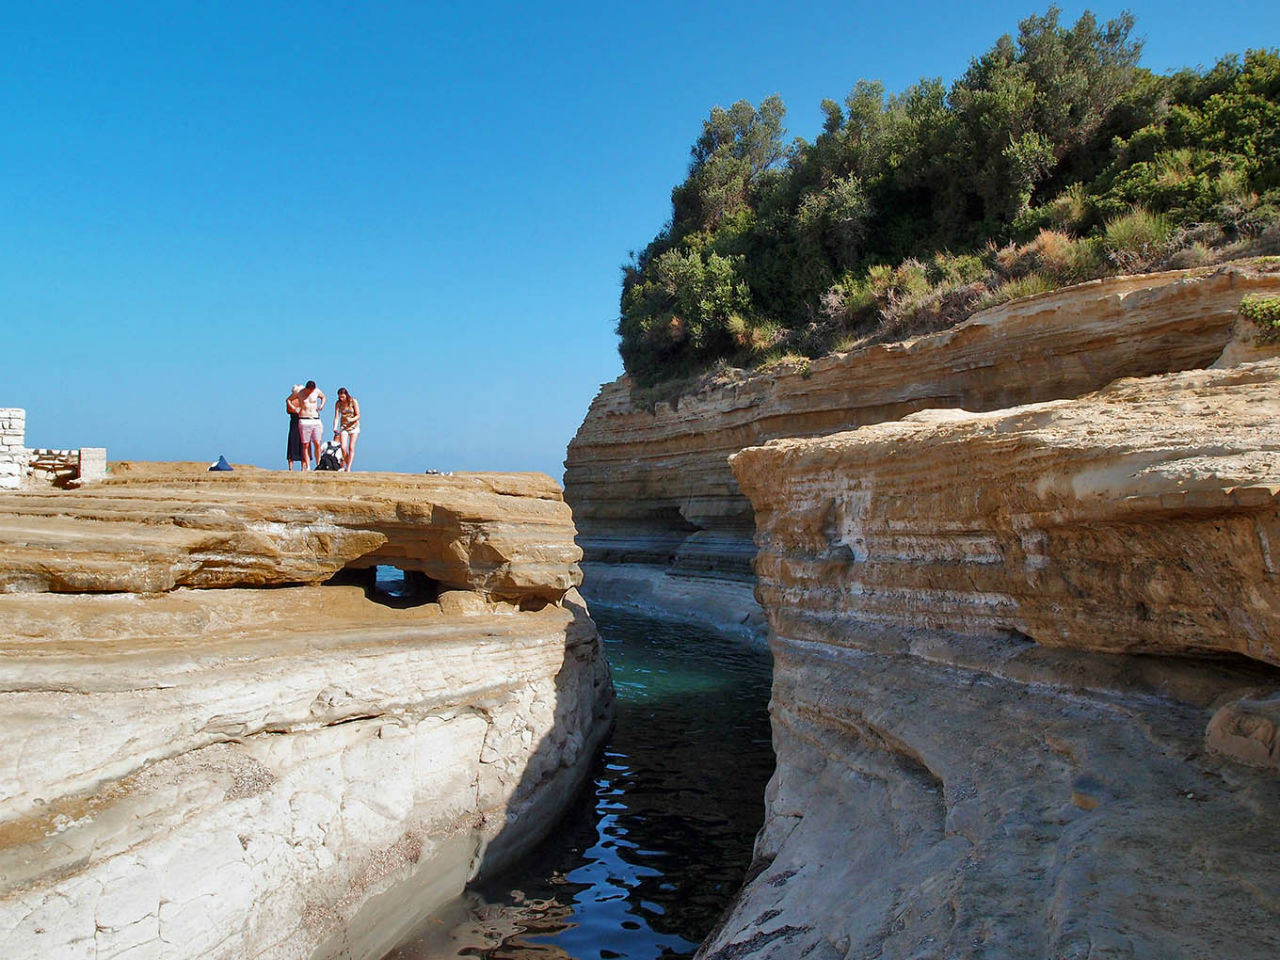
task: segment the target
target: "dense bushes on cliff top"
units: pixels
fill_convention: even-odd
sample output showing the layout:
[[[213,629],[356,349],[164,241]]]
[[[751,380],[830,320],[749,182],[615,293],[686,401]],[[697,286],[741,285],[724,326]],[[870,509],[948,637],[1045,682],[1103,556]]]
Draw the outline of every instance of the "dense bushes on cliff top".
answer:
[[[1213,69],[1158,76],[1141,67],[1130,14],[1100,25],[1088,11],[1069,29],[1053,7],[1020,23],[1017,37],[1004,36],[949,87],[928,78],[888,98],[880,84],[860,80],[842,104],[824,100],[825,125],[817,140],[783,146],[785,109],[779,97],[712,110],[693,149],[689,177],[672,191],[672,217],[662,232],[625,268],[618,331],[625,368],[640,385],[690,375],[721,361],[750,366],[789,354],[813,356],[860,341],[898,337],[955,323],[982,306],[1113,272],[1193,265],[1280,248],[1280,54],[1271,49],[1224,57]]]

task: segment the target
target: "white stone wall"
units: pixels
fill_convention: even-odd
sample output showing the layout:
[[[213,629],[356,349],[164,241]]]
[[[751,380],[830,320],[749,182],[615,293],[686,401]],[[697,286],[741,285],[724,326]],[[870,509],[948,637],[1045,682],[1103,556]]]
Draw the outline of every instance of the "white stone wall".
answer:
[[[18,408],[0,408],[0,488],[14,489],[20,486],[27,472],[27,453],[25,447],[25,410]]]
[[[41,448],[29,449],[25,447],[25,424],[26,414],[24,409],[0,407],[0,489],[17,489],[29,478],[39,484],[65,485],[70,481],[88,481],[105,479],[107,473],[106,448],[52,449]]]
[[[81,482],[105,479],[107,475],[107,467],[106,448],[81,448],[78,452],[78,476]]]

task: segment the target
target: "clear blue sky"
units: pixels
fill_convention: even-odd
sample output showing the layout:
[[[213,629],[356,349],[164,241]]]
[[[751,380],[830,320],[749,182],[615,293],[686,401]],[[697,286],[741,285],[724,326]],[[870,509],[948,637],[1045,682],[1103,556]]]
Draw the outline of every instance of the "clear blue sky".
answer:
[[[559,479],[564,451],[599,385],[621,373],[614,334],[621,264],[655,234],[669,213],[669,191],[687,172],[688,150],[711,106],[780,93],[787,105],[789,135],[816,136],[822,97],[842,98],[859,78],[881,79],[892,92],[925,75],[951,79],[1021,18],[1046,6],[1003,2],[790,3],[434,4],[411,2],[5,2],[0,5],[0,252],[0,405],[27,408],[29,446],[107,446],[110,459],[216,459],[283,467],[288,387],[312,377],[331,395],[347,385],[365,409],[358,469],[540,469]],[[1133,3],[1146,66],[1161,72],[1280,42],[1280,2],[1227,0],[1211,4]],[[1062,16],[1071,23],[1085,6],[1070,3]],[[1124,8],[1092,6],[1102,20]]]

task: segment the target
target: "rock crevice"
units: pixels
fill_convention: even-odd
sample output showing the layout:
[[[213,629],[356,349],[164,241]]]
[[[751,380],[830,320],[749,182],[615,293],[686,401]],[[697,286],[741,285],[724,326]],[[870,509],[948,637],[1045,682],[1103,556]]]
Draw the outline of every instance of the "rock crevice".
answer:
[[[775,666],[772,706],[777,770],[770,784],[751,882],[699,955],[710,958],[1029,957],[1274,957],[1280,922],[1280,877],[1271,854],[1280,841],[1280,361],[1238,310],[1245,295],[1280,296],[1280,261],[1265,259],[1211,269],[1103,280],[1001,305],[943,333],[741,376],[710,378],[702,390],[647,411],[634,405],[626,378],[603,387],[568,452],[565,491],[577,517],[588,598],[736,625],[767,625]],[[758,607],[745,599],[746,562],[753,561]]]

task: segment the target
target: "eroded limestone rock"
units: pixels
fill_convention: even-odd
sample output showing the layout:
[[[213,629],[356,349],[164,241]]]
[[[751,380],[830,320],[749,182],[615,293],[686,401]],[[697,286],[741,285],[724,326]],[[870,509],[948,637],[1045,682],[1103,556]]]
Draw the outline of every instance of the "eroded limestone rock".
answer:
[[[586,555],[584,591],[592,602],[624,600],[650,606],[669,594],[674,612],[697,614],[681,598],[720,581],[732,591],[751,581],[753,516],[727,464],[731,453],[776,438],[815,436],[906,417],[922,409],[949,408],[983,411],[1078,396],[1125,377],[1142,377],[1276,355],[1276,347],[1258,350],[1240,327],[1239,302],[1247,293],[1280,294],[1280,263],[1266,260],[1214,268],[1102,280],[994,307],[945,332],[900,343],[881,345],[711,384],[704,390],[647,412],[631,403],[631,384],[625,377],[603,387],[569,448],[564,485]],[[642,563],[672,583],[660,589],[624,569]],[[754,612],[744,608],[731,622]]]
[[[778,767],[768,791],[766,825],[757,842],[757,875],[701,954],[706,960],[891,957],[1073,958],[1274,957],[1280,922],[1280,783],[1274,767],[1280,584],[1273,556],[1280,518],[1280,361],[1124,381],[1093,395],[990,413],[934,412],[820,439],[776,441],[734,456],[733,468],[758,517],[758,595],[768,614],[776,669],[772,706]]]
[[[0,754],[0,955],[9,958],[377,958],[478,871],[505,863],[541,837],[583,778],[608,723],[613,694],[593,624],[572,585],[578,578],[567,510],[546,478],[486,476],[432,478],[246,475],[231,482],[162,470],[123,471],[128,478],[57,496],[13,494],[0,506],[0,676],[6,747]],[[420,605],[375,602],[360,586],[314,584],[339,567],[388,562],[425,571],[452,587]],[[75,568],[91,559],[90,593],[69,593]]]
[[[421,572],[442,585],[503,599],[557,601],[580,581],[571,515],[554,483],[542,474],[493,474],[425,475],[259,471],[226,473],[125,470],[117,477],[82,490],[0,495],[0,591],[115,592],[160,592],[179,587],[266,586],[322,582],[343,568],[364,568],[385,564]]]
[[[987,413],[931,411],[814,441],[782,440],[743,452],[734,461],[742,487],[757,502],[759,595],[767,607],[820,609],[850,625],[900,624],[981,635],[1023,635],[1041,644],[1133,653],[1237,653],[1280,666],[1280,365],[1278,360],[1219,370],[1121,382],[1090,396]]]

